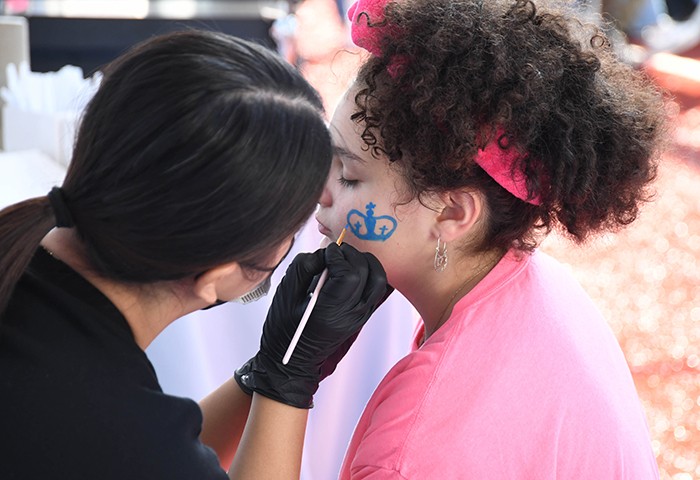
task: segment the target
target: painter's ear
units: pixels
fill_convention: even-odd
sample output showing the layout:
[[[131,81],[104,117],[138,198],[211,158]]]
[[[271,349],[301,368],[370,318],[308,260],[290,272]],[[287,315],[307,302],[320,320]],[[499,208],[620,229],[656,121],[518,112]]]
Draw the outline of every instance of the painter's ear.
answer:
[[[436,234],[445,242],[451,242],[471,232],[482,215],[483,207],[483,197],[477,192],[466,190],[455,190],[439,195],[441,205],[436,220]]]
[[[220,292],[224,287],[224,283],[227,283],[234,274],[242,272],[239,264],[235,262],[231,262],[210,269],[196,276],[192,289],[195,296],[201,299],[209,305],[217,302],[219,298]]]

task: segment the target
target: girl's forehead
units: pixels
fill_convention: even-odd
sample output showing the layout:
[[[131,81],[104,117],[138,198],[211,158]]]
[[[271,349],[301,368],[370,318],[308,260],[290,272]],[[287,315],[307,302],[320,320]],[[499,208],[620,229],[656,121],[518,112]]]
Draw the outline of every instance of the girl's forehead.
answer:
[[[374,160],[371,156],[370,148],[365,143],[359,133],[354,129],[348,127],[350,126],[335,125],[331,124],[331,133],[333,153],[335,157],[339,158],[345,164],[357,164],[358,167],[366,166],[369,161]],[[354,123],[349,118],[348,121]]]
[[[352,93],[346,93],[346,95],[341,99],[337,105],[330,122],[331,130],[335,129],[340,131],[340,133],[345,134],[350,133],[345,131],[347,129],[351,130],[356,136],[360,135],[364,127],[362,122],[356,122],[351,117],[359,110],[356,104]]]
[[[333,143],[333,155],[339,158],[345,163],[353,164],[354,163],[365,164],[367,160],[362,156],[346,147],[342,144]]]

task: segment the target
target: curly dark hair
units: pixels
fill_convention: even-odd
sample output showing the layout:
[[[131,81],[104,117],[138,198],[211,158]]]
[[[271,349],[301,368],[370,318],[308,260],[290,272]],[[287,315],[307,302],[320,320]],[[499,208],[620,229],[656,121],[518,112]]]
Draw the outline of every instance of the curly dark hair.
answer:
[[[381,43],[382,57],[371,56],[360,69],[355,100],[358,110],[351,118],[364,126],[363,140],[375,156],[381,151],[400,166],[415,199],[426,193],[468,187],[484,192],[488,207],[486,234],[478,250],[517,248],[524,251],[533,250],[542,234],[558,228],[580,243],[591,234],[627,225],[637,217],[640,204],[652,197],[648,186],[655,177],[657,160],[666,120],[662,93],[640,72],[618,60],[605,36],[596,26],[581,22],[571,11],[530,1],[472,0],[405,0],[385,6],[385,20],[376,26],[390,32]],[[478,149],[492,140],[519,153],[516,167],[526,173],[528,191],[541,199],[539,206],[524,202],[506,191],[473,161]],[[500,128],[506,135],[495,139]]]

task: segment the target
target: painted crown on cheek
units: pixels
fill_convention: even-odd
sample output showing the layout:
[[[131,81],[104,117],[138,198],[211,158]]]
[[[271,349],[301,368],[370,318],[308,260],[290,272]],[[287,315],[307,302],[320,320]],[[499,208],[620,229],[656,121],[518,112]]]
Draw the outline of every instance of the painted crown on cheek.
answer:
[[[397,221],[389,215],[375,216],[374,211],[376,205],[371,202],[366,205],[366,214],[354,209],[349,212],[347,216],[347,223],[352,233],[358,238],[363,240],[378,241],[385,241],[393,234],[397,227]]]

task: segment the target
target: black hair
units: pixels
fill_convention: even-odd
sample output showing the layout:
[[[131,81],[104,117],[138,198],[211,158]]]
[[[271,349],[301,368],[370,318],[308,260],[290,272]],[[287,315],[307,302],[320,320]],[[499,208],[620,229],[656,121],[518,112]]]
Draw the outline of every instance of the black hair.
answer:
[[[332,157],[329,135],[323,118],[321,98],[293,67],[264,47],[224,34],[193,30],[162,35],[143,42],[107,66],[100,87],[82,117],[70,165],[61,190],[79,236],[87,250],[91,267],[100,275],[117,281],[140,284],[184,278],[233,260],[252,270],[269,266],[274,247],[297,231],[312,213],[325,181]],[[40,241],[57,222],[46,196],[15,204],[0,213],[0,313],[4,308]]]
[[[644,75],[618,60],[605,36],[596,26],[582,23],[573,12],[548,3],[523,0],[403,0],[386,4],[384,20],[376,25],[386,33],[381,44],[382,56],[373,56],[362,66],[358,77],[360,88],[355,98],[357,111],[352,118],[364,126],[363,139],[374,155],[380,150],[401,167],[413,197],[458,188],[474,188],[484,193],[488,207],[485,236],[478,250],[517,248],[528,252],[536,247],[541,234],[559,227],[576,241],[584,241],[590,234],[627,225],[636,218],[640,204],[652,197],[649,186],[655,175],[666,118],[661,92]],[[541,205],[526,203],[504,189],[473,161],[479,148],[492,141],[502,142],[521,154],[515,166],[526,174],[528,193],[541,198]],[[508,137],[495,138],[500,128]]]

